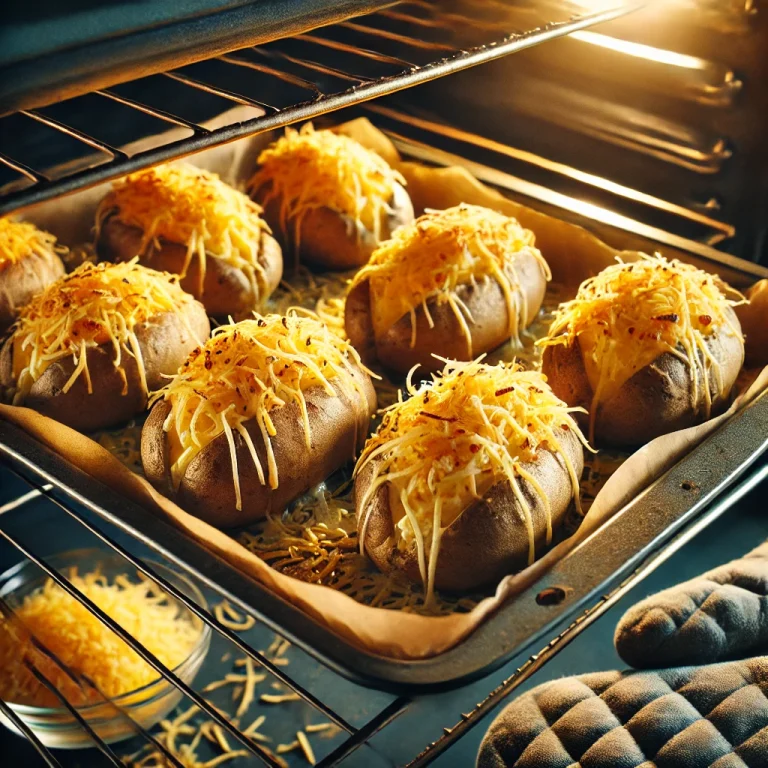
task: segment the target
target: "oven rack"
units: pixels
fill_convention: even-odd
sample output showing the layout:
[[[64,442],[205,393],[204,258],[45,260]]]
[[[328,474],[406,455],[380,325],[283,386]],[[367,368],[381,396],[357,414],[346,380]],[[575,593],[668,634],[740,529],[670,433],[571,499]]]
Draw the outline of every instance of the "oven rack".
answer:
[[[58,493],[55,486],[1,462],[0,471],[8,470],[32,489],[0,505],[0,517],[33,501],[45,498],[138,571],[155,581],[163,590],[183,604],[215,632],[226,638],[229,642],[347,734],[345,739],[315,764],[323,768],[337,766],[408,710],[414,699],[406,695],[399,695],[361,726],[355,727],[270,660],[217,620],[215,616],[182,593],[98,526],[91,523],[72,500]],[[665,547],[648,559],[620,584],[579,615],[538,652],[532,655],[454,724],[443,728],[443,734],[409,762],[405,768],[423,768],[430,765],[564,649],[633,588],[768,476],[768,463],[763,462],[725,496],[681,532]],[[71,582],[17,537],[0,528],[0,538],[11,545],[25,558],[35,564],[69,594],[90,610],[168,681],[247,750],[258,764],[279,768],[283,765],[274,755],[246,736],[200,694],[165,667],[142,645],[89,601]],[[156,737],[133,721],[127,713],[101,694],[91,681],[81,679],[53,654],[38,643],[37,647],[72,679],[93,689],[122,716],[130,720],[136,733],[163,754],[168,765],[178,768],[185,768]],[[124,765],[113,749],[91,730],[53,684],[34,668],[33,673],[61,702],[87,732],[96,748],[112,766]],[[61,763],[7,704],[0,698],[0,712],[19,729],[49,768],[61,768]],[[227,593],[197,571],[196,576],[227,599]],[[6,618],[14,616],[12,610],[0,597],[0,611]]]
[[[426,0],[411,0],[380,11],[289,38],[239,50],[159,74],[104,88],[49,106],[22,110],[0,118],[0,215],[222,143],[317,116],[447,75],[627,14],[644,3],[618,0],[599,11],[589,11],[589,3],[563,2],[527,3],[516,9],[503,2],[488,3],[479,24],[475,6],[464,0],[443,4]],[[238,105],[248,110],[248,116],[238,122],[221,124],[221,114]]]

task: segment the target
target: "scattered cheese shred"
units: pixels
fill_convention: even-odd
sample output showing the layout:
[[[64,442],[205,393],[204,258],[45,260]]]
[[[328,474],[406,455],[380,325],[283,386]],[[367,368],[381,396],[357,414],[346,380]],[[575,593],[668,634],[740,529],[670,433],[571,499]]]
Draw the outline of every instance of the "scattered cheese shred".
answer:
[[[316,759],[312,748],[308,738],[303,731],[299,730],[296,735],[304,755],[308,763],[313,766],[316,764]]]
[[[376,337],[383,336],[403,315],[411,315],[411,348],[416,344],[415,310],[421,306],[431,328],[433,324],[427,302],[448,303],[455,314],[466,338],[469,358],[473,357],[471,336],[467,322],[474,322],[471,313],[456,294],[458,286],[472,285],[481,280],[496,280],[503,291],[507,309],[509,335],[516,339],[529,313],[514,262],[524,253],[534,256],[545,279],[551,280],[550,268],[534,245],[535,238],[532,232],[522,227],[516,220],[481,206],[464,204],[440,211],[429,210],[412,224],[400,228],[374,251],[368,264],[359,271],[351,283],[351,288],[369,280],[372,322]]]
[[[185,310],[194,300],[179,287],[176,276],[142,267],[134,260],[119,264],[83,264],[71,273],[50,285],[21,310],[12,336],[14,377],[16,382],[13,405],[22,405],[32,386],[50,365],[65,358],[71,358],[76,367],[63,389],[66,393],[80,376],[85,376],[89,394],[93,391],[87,360],[87,350],[103,345],[112,346],[114,367],[123,374],[124,395],[127,391],[127,381],[122,364],[123,356],[134,358],[140,374],[142,390],[147,393],[147,384],[141,347],[135,332],[138,326],[163,313],[176,313],[194,339],[195,333],[188,323]]]
[[[587,445],[570,412],[579,409],[569,408],[553,394],[541,372],[526,371],[514,363],[484,364],[480,360],[469,363],[447,361],[444,370],[417,388],[407,381],[410,398],[386,409],[380,428],[368,441],[354,471],[357,476],[372,462],[375,472],[359,506],[369,512],[371,499],[382,485],[388,485],[397,545],[403,549],[415,546],[427,602],[432,602],[441,534],[470,504],[501,479],[507,479],[520,503],[522,520],[529,538],[529,564],[535,557],[531,509],[518,483],[522,479],[531,484],[549,511],[547,496],[523,466],[545,449],[560,454],[570,474],[573,497],[578,505],[579,479],[570,459],[560,446],[557,430],[571,430]],[[363,551],[368,516],[361,527],[360,543]],[[546,540],[549,544],[552,535],[550,514]]]
[[[51,234],[39,229],[31,223],[21,221],[8,217],[0,217],[0,270],[20,261],[32,253],[45,258],[51,258],[56,248],[56,238]]]
[[[668,260],[659,255],[642,255],[639,260],[626,263],[618,262],[582,284],[575,299],[561,304],[546,337],[537,342],[542,346],[571,345],[578,339],[587,374],[594,394],[590,408],[590,441],[594,436],[594,426],[599,403],[611,398],[627,380],[664,353],[670,353],[685,363],[691,371],[691,404],[697,410],[702,408],[708,419],[714,396],[722,396],[724,386],[719,362],[710,352],[707,341],[720,332],[743,337],[727,309],[744,301],[744,297],[715,276],[676,260]],[[714,374],[715,392],[710,387],[710,373]]]
[[[271,442],[277,433],[271,415],[274,410],[292,402],[299,405],[307,447],[311,446],[311,431],[305,392],[311,388],[321,388],[332,397],[342,390],[365,400],[365,395],[352,366],[363,369],[357,351],[317,320],[290,312],[287,316],[268,315],[217,328],[208,342],[193,352],[174,378],[161,390],[153,395],[152,402],[162,397],[173,406],[163,427],[169,436],[171,448],[171,472],[174,483],[178,486],[190,462],[204,446],[221,434],[227,435],[235,485],[237,510],[242,506],[234,437],[237,433],[247,445],[261,482],[273,489],[279,487],[278,471]],[[245,423],[255,419],[266,449],[268,466],[263,467]]]
[[[289,223],[293,226],[293,243],[298,254],[300,244],[300,233],[303,217],[312,209],[329,208],[350,218],[355,225],[358,237],[365,231],[372,233],[378,242],[380,238],[382,221],[390,213],[396,184],[405,185],[403,177],[374,152],[364,147],[349,137],[326,130],[315,131],[311,123],[307,123],[298,131],[289,127],[284,135],[261,153],[258,159],[259,168],[247,185],[253,191],[269,186],[262,200],[266,204],[272,199],[279,198],[281,202],[280,227],[287,236]]]
[[[181,163],[156,167],[136,172],[115,183],[112,190],[99,205],[96,218],[97,233],[109,217],[114,217],[126,225],[138,228],[143,232],[139,251],[142,255],[150,247],[161,248],[163,241],[179,244],[187,248],[186,260],[180,274],[184,278],[195,256],[200,265],[197,295],[203,296],[207,257],[219,258],[245,273],[256,297],[264,296],[268,293],[266,273],[260,260],[262,235],[270,229],[261,217],[262,209],[246,195],[227,185],[215,174],[188,164]]]
[[[112,698],[140,689],[158,678],[158,673],[84,606],[49,579],[40,589],[25,597],[22,603],[15,607],[15,617],[0,622],[0,698],[7,701],[38,706],[61,706],[51,693],[37,680],[26,666],[29,661],[48,678],[73,705],[81,706],[101,701],[98,693],[85,685],[82,689],[53,661],[34,646],[33,638],[71,670],[90,679],[105,696]],[[73,570],[68,575],[70,582],[169,668],[173,669],[189,656],[201,636],[201,624],[176,603],[171,601],[153,582],[143,577],[134,582],[124,575],[109,581],[99,570],[82,575]]]
[[[252,628],[256,623],[254,617],[249,615],[242,616],[236,612],[226,600],[214,606],[214,613],[217,620],[220,624],[234,631],[246,631]]]

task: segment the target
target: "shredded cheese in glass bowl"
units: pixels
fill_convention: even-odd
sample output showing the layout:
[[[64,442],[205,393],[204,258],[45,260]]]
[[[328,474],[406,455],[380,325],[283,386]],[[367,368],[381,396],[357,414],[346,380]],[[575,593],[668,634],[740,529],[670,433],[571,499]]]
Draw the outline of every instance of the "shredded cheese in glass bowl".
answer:
[[[13,371],[16,384],[13,405],[22,405],[32,386],[52,363],[65,358],[72,358],[76,366],[62,390],[65,394],[80,376],[85,376],[88,392],[92,393],[93,387],[87,361],[87,350],[103,345],[112,346],[114,367],[122,373],[126,391],[128,383],[120,363],[125,355],[136,359],[143,390],[147,393],[147,384],[141,349],[135,331],[138,326],[163,313],[178,314],[194,339],[196,334],[188,324],[184,310],[194,300],[179,287],[177,277],[143,267],[134,261],[118,264],[101,263],[96,265],[86,262],[68,275],[51,284],[21,310],[11,338],[13,346]]]
[[[172,407],[163,427],[170,439],[172,480],[177,488],[190,462],[204,447],[221,434],[227,435],[235,484],[237,510],[241,509],[241,497],[233,433],[241,436],[249,450],[261,483],[274,489],[278,487],[279,477],[271,441],[277,434],[271,415],[274,410],[295,401],[300,408],[307,447],[311,446],[310,422],[305,393],[311,388],[319,387],[333,397],[338,393],[333,384],[365,400],[366,396],[353,373],[353,365],[364,371],[357,352],[319,320],[290,311],[286,316],[271,314],[217,328],[208,342],[193,352],[173,379],[162,389],[153,395],[152,404],[163,397]],[[263,468],[245,423],[254,419],[263,438],[267,453],[268,466]]]
[[[270,233],[268,225],[261,217],[262,208],[246,195],[223,182],[216,174],[185,163],[180,163],[141,170],[115,182],[113,188],[100,204],[96,216],[97,238],[99,230],[111,216],[127,225],[141,229],[142,237],[139,253],[144,253],[150,245],[161,249],[163,241],[187,247],[186,260],[179,276],[185,277],[194,257],[200,264],[198,294],[203,295],[207,261],[209,257],[218,258],[243,272],[249,280],[256,296],[268,294],[266,271],[259,260],[263,233]]]
[[[58,248],[55,236],[39,229],[31,223],[17,220],[9,217],[0,217],[0,271],[32,254],[47,258]]]
[[[593,395],[590,411],[590,435],[594,430],[594,421],[598,403],[611,398],[636,373],[666,352],[685,362],[691,371],[692,403],[695,408],[703,408],[708,419],[712,403],[712,393],[708,384],[710,371],[714,373],[719,395],[724,391],[721,366],[708,348],[708,340],[718,333],[728,333],[743,338],[731,308],[743,302],[744,297],[717,277],[680,261],[642,254],[639,260],[615,263],[582,284],[575,298],[560,305],[547,335],[537,343],[543,347],[562,345],[571,346],[578,340]]]
[[[294,227],[294,247],[299,250],[301,223],[306,213],[316,208],[328,208],[350,218],[358,229],[368,230],[379,241],[383,217],[390,213],[396,182],[405,186],[405,179],[378,155],[347,136],[327,130],[315,131],[311,123],[306,123],[299,131],[288,127],[284,135],[262,152],[257,160],[259,168],[248,183],[248,188],[253,191],[270,184],[264,203],[279,197],[281,201],[280,221],[283,232],[288,233],[289,221]]]
[[[370,501],[381,486],[389,484],[398,548],[416,550],[420,572],[429,600],[432,596],[441,536],[469,504],[502,479],[508,481],[521,506],[529,539],[529,564],[535,557],[531,510],[519,485],[521,479],[531,484],[549,511],[549,500],[540,485],[524,467],[542,450],[554,451],[562,457],[570,475],[574,500],[579,499],[579,477],[558,439],[557,430],[571,430],[587,445],[571,413],[578,410],[567,406],[553,394],[541,372],[525,370],[516,363],[500,363],[491,367],[480,360],[468,363],[447,361],[444,370],[416,388],[408,381],[409,398],[386,409],[380,428],[368,441],[354,471],[357,476],[371,463],[375,472],[358,508],[370,510]],[[359,540],[364,548],[367,519],[363,521]],[[547,527],[547,544],[552,539],[551,515]]]
[[[48,747],[77,748],[91,746],[90,737],[37,675],[43,675],[108,744],[134,736],[136,727],[107,700],[111,700],[145,729],[164,718],[179,702],[183,695],[84,605],[43,574],[31,561],[19,564],[0,576],[0,595],[13,612],[0,618],[0,696]],[[78,590],[184,681],[190,685],[203,663],[210,643],[211,630],[182,604],[142,574],[132,573],[123,557],[108,550],[82,549],[51,556],[45,560]],[[161,563],[150,562],[152,570],[205,610],[206,600],[194,584]],[[0,716],[0,721],[12,728],[12,724]]]
[[[427,302],[449,303],[469,343],[471,338],[467,320],[472,320],[470,311],[455,292],[458,287],[489,279],[496,279],[503,292],[508,311],[510,337],[518,338],[522,319],[528,315],[524,294],[519,291],[520,281],[515,268],[515,260],[523,251],[535,257],[546,280],[552,279],[549,267],[536,247],[534,234],[523,227],[514,219],[482,206],[464,204],[443,210],[428,210],[412,224],[400,228],[374,251],[369,262],[354,277],[350,289],[369,280],[373,328],[377,336],[383,336],[403,315],[410,314],[412,331],[411,346],[416,344],[415,310],[421,306],[431,328],[433,324]]]

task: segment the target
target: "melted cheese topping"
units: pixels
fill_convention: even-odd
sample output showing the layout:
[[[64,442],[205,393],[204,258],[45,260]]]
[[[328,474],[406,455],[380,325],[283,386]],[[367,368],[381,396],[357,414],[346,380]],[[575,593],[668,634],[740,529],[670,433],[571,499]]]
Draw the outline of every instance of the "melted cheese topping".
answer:
[[[27,596],[15,611],[15,617],[0,622],[0,697],[7,701],[38,706],[60,706],[59,702],[34,676],[25,664],[30,662],[47,677],[74,706],[99,702],[98,694],[86,686],[82,689],[53,661],[34,646],[33,638],[74,672],[88,677],[106,697],[113,698],[142,688],[158,678],[158,673],[84,606],[48,578],[42,588]],[[174,669],[189,656],[200,637],[201,629],[199,622],[190,620],[188,613],[164,594],[153,582],[142,577],[137,583],[124,575],[116,577],[112,583],[98,570],[81,576],[74,572],[68,576],[72,584],[168,667]]]
[[[429,210],[412,224],[400,228],[372,254],[370,261],[354,277],[352,288],[368,279],[373,327],[377,337],[381,337],[405,314],[411,315],[411,348],[416,342],[416,308],[421,305],[430,327],[434,327],[427,302],[448,303],[455,314],[467,342],[469,358],[473,357],[471,334],[467,323],[474,322],[470,311],[457,295],[455,290],[462,285],[472,285],[481,280],[496,280],[503,291],[508,313],[509,334],[516,339],[529,311],[514,262],[523,252],[534,256],[546,280],[551,279],[549,268],[538,250],[534,247],[535,237],[514,219],[480,206],[463,204],[441,211]]]
[[[311,428],[305,392],[312,388],[322,388],[329,396],[338,397],[338,390],[355,393],[366,403],[366,398],[354,370],[364,370],[355,350],[317,319],[290,313],[286,316],[269,315],[217,328],[208,342],[193,352],[169,384],[153,396],[153,402],[162,396],[172,407],[164,425],[171,446],[171,471],[173,483],[178,487],[190,462],[204,447],[221,434],[225,435],[229,446],[236,494],[237,510],[242,508],[234,434],[239,434],[247,446],[262,484],[277,489],[279,480],[272,442],[277,433],[271,414],[274,410],[293,402],[299,405],[307,449],[311,449]],[[265,472],[245,423],[254,419],[263,439],[267,455]]]
[[[535,535],[530,507],[519,484],[526,480],[540,497],[547,512],[547,543],[551,542],[552,530],[548,496],[526,468],[542,450],[558,453],[569,472],[574,500],[579,501],[579,476],[557,439],[557,430],[572,430],[587,445],[570,413],[574,410],[555,397],[541,372],[526,371],[513,362],[491,366],[481,362],[461,363],[451,361],[433,380],[415,388],[408,382],[409,399],[389,407],[377,432],[368,441],[355,470],[357,476],[372,461],[376,471],[359,505],[366,513],[359,539],[364,549],[371,500],[382,485],[387,484],[398,546],[407,550],[415,545],[420,572],[430,601],[433,595],[441,535],[474,500],[502,479],[508,481],[521,507],[521,523],[526,527],[529,539],[529,564],[535,559]]]
[[[76,366],[62,390],[65,394],[80,376],[85,376],[88,394],[94,391],[87,361],[87,350],[106,344],[113,348],[113,364],[122,375],[124,383],[123,395],[127,393],[127,380],[122,365],[123,355],[134,358],[138,367],[143,391],[147,392],[146,374],[141,348],[135,332],[136,327],[164,313],[177,313],[194,339],[195,333],[187,322],[185,310],[194,300],[178,286],[177,277],[143,267],[134,261],[113,265],[105,263],[95,265],[86,262],[70,274],[51,284],[22,309],[12,336],[14,375],[16,382],[13,404],[22,405],[32,386],[52,363],[70,357]]]
[[[689,367],[691,374],[691,404],[697,410],[702,408],[708,419],[713,399],[710,383],[710,372],[714,374],[717,397],[725,394],[721,366],[710,351],[707,342],[718,333],[727,333],[743,338],[727,309],[743,301],[743,297],[715,276],[676,260],[669,261],[659,255],[644,256],[638,261],[612,265],[582,284],[575,299],[561,304],[545,339],[539,341],[540,346],[571,345],[578,339],[587,374],[593,393],[590,411],[590,440],[593,439],[596,414],[599,403],[609,399],[636,373],[665,353],[674,355]]]
[[[49,259],[56,248],[56,238],[51,234],[41,230],[30,223],[16,220],[6,217],[0,217],[0,271],[9,266],[22,260],[31,254],[35,254]]]
[[[177,164],[151,168],[134,173],[115,183],[112,190],[99,205],[96,218],[98,230],[113,215],[126,225],[139,228],[143,233],[139,252],[143,254],[150,245],[160,249],[163,241],[187,246],[186,260],[180,274],[182,278],[186,275],[194,257],[199,260],[199,283],[196,295],[203,296],[207,257],[218,258],[243,272],[249,280],[255,297],[264,297],[269,293],[266,272],[260,260],[262,235],[270,229],[261,217],[262,209],[246,195],[227,185],[215,174],[187,164]]]
[[[405,179],[378,155],[350,138],[327,130],[315,131],[310,122],[297,131],[289,127],[283,136],[261,153],[258,159],[259,168],[247,185],[251,191],[270,185],[264,202],[278,197],[281,201],[280,222],[283,232],[287,234],[289,221],[293,227],[293,242],[297,253],[300,246],[300,233],[303,217],[313,209],[328,208],[350,218],[355,225],[358,238],[367,230],[379,241],[383,219],[394,211],[391,206],[396,182],[405,186]]]

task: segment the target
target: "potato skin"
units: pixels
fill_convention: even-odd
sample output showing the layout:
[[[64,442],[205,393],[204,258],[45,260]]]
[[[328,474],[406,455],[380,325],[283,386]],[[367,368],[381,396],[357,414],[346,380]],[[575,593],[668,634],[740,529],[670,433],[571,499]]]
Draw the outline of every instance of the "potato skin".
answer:
[[[37,253],[31,252],[24,257],[0,270],[0,337],[8,330],[14,321],[19,310],[35,295],[64,274],[65,270],[62,261],[56,253],[51,252],[44,256]]]
[[[382,220],[381,240],[377,240],[372,233],[366,230],[357,235],[354,223],[350,218],[327,207],[310,210],[303,217],[300,229],[300,246],[299,261],[321,268],[336,270],[344,270],[365,265],[381,241],[388,239],[396,228],[414,221],[413,206],[407,192],[403,186],[395,181],[392,204],[393,212]],[[281,196],[269,197],[273,185],[268,183],[253,192],[253,199],[264,208],[264,217],[272,229],[286,254],[294,254],[293,227],[290,219],[287,226],[288,232],[282,231],[280,215],[282,200]]]
[[[495,484],[478,500],[469,505],[443,533],[436,566],[435,586],[438,591],[455,592],[468,591],[495,584],[505,576],[527,567],[529,539],[522,517],[523,512],[507,480]],[[414,582],[421,583],[416,548],[401,551],[396,545],[389,501],[389,483],[385,483],[372,498],[364,543],[365,553],[382,572],[402,571]],[[540,484],[550,501],[553,532],[561,525],[572,500],[572,484],[563,458],[546,449],[540,452],[537,460],[522,465]],[[520,488],[530,507],[534,529],[536,554],[540,556],[546,540],[546,517],[544,504],[529,482],[519,479]],[[583,448],[575,432],[557,429],[556,436],[579,477],[584,469]],[[361,536],[366,512],[360,504],[375,473],[374,459],[358,476],[355,483],[355,492],[358,532]]]
[[[323,480],[355,455],[367,436],[371,417],[376,407],[376,395],[368,375],[355,366],[353,375],[365,394],[366,402],[364,407],[358,394],[349,394],[331,380],[338,397],[330,397],[321,386],[305,391],[312,438],[311,450],[307,448],[299,406],[294,402],[270,412],[278,435],[271,439],[278,470],[278,487],[274,490],[260,482],[253,460],[242,436],[234,434],[243,510],[236,510],[236,499],[230,452],[225,435],[218,436],[191,461],[177,491],[173,489],[170,474],[170,453],[168,437],[162,426],[172,406],[166,401],[156,402],[142,430],[141,451],[144,474],[154,486],[190,513],[221,529],[244,525],[264,517],[270,510],[281,510],[295,498]],[[244,423],[251,437],[266,476],[267,456],[265,444],[255,418]]]
[[[412,327],[410,314],[403,315],[381,338],[376,338],[371,318],[370,292],[369,281],[360,282],[348,294],[345,305],[345,330],[350,341],[367,363],[377,360],[388,368],[405,374],[418,363],[428,372],[440,371],[444,365],[434,354],[450,359],[468,361],[503,344],[509,337],[509,313],[502,289],[495,279],[489,278],[472,285],[461,285],[456,290],[456,294],[470,310],[474,322],[467,320],[472,342],[471,351],[459,322],[449,304],[432,299],[426,302],[435,327],[430,326],[422,306],[416,308],[416,344],[411,348]],[[540,309],[546,289],[546,279],[536,258],[528,252],[522,252],[515,258],[514,265],[521,291],[527,301],[527,315],[522,319],[524,328],[532,322]]]
[[[89,395],[85,376],[80,375],[66,393],[61,391],[74,370],[75,364],[71,356],[52,363],[33,384],[23,405],[78,430],[86,432],[110,427],[124,422],[142,412],[147,407],[147,396],[142,388],[137,364],[133,357],[123,353],[121,363],[128,382],[127,394],[122,394],[124,381],[113,363],[114,351],[110,343],[87,349],[87,360],[94,391]],[[164,313],[136,327],[135,332],[144,358],[148,389],[157,389],[165,383],[164,375],[174,374],[190,351],[209,336],[210,324],[202,306],[196,302],[189,307],[187,319],[198,338],[193,338],[175,313]],[[12,338],[8,338],[0,353],[0,390],[6,391],[15,387]]]
[[[696,413],[691,404],[690,394],[692,383],[689,367],[672,354],[664,353],[629,379],[614,396],[598,404],[595,422],[594,444],[621,447],[632,447],[642,445],[661,435],[696,425],[705,420],[703,409]],[[559,345],[546,347],[543,357],[542,369],[555,395],[570,405],[590,409],[593,392],[588,379],[579,343],[577,339],[572,346]],[[728,396],[741,369],[744,359],[744,347],[741,339],[728,333],[719,333],[706,339],[709,351],[721,365],[725,394],[723,398],[713,399],[712,416],[728,405]],[[573,414],[585,431],[589,424],[589,417],[583,414]],[[727,313],[736,328],[741,328],[733,310],[729,306]],[[709,381],[710,391],[715,392],[717,387],[714,372],[710,372]]]
[[[746,366],[755,367],[768,365],[768,279],[763,279],[754,284],[745,295],[750,303],[736,306],[735,311],[746,334]]]
[[[257,296],[250,281],[242,271],[222,259],[208,254],[202,294],[200,291],[200,259],[193,256],[186,275],[180,281],[181,288],[201,301],[210,315],[223,318],[231,315],[236,319],[241,319],[249,315],[279,285],[283,271],[282,251],[276,240],[266,232],[262,232],[259,260],[266,272],[267,292],[265,296]],[[141,254],[142,231],[137,227],[127,225],[113,215],[105,220],[100,230],[96,246],[100,260],[113,262],[128,261],[138,254],[140,263],[155,270],[179,274],[183,270],[187,254],[187,247],[182,244],[161,240],[159,249],[151,242]]]

